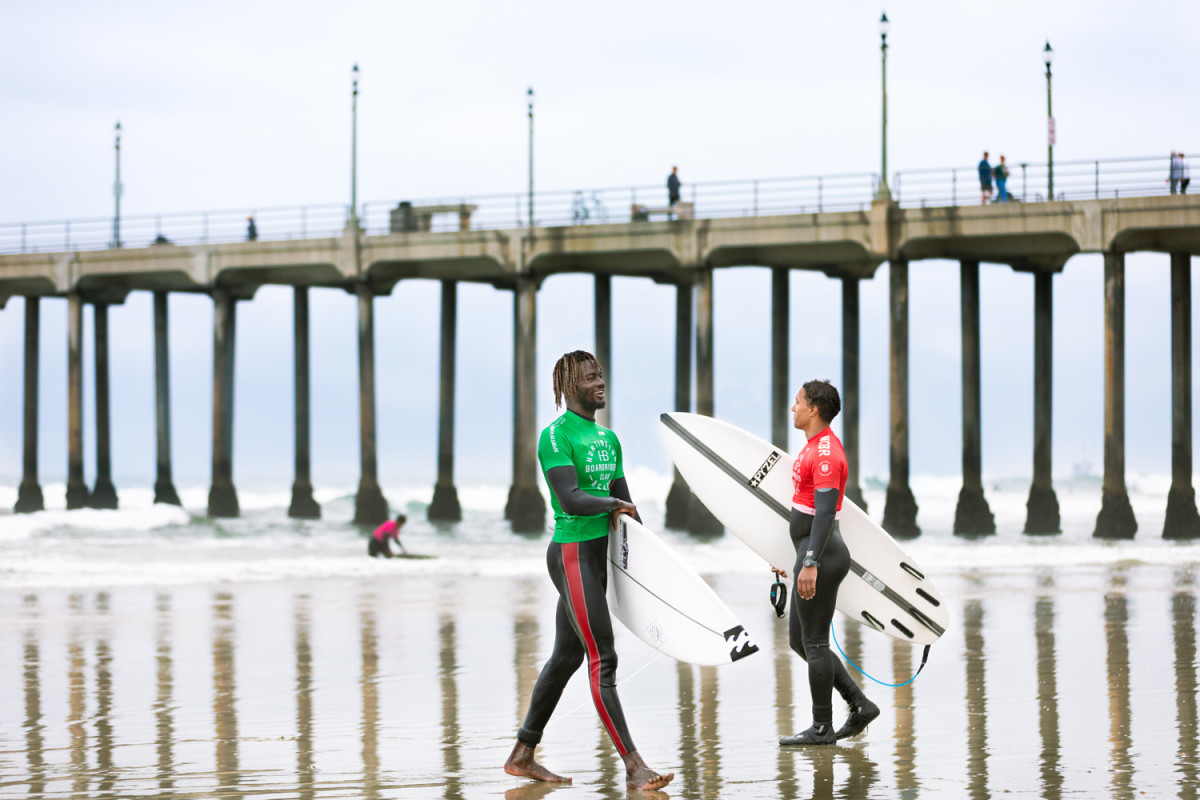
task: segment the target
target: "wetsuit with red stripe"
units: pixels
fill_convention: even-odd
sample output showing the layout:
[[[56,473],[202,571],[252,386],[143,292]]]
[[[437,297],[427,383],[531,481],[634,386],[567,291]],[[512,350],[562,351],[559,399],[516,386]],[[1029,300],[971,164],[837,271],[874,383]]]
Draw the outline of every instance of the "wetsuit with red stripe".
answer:
[[[555,532],[547,551],[547,568],[560,597],[557,605],[554,648],[536,683],[524,723],[518,734],[519,741],[530,747],[536,747],[570,677],[587,660],[589,690],[601,721],[621,756],[635,751],[616,689],[617,656],[614,647],[613,629],[606,598],[608,554],[608,511],[587,515],[572,515],[566,509],[576,505],[559,497],[562,486],[547,475],[555,517]],[[620,442],[613,432],[568,410],[542,432],[537,452],[544,474],[563,466],[574,468],[578,485],[571,490],[589,495],[588,505],[603,506],[598,500],[621,495],[613,486],[624,487]]]

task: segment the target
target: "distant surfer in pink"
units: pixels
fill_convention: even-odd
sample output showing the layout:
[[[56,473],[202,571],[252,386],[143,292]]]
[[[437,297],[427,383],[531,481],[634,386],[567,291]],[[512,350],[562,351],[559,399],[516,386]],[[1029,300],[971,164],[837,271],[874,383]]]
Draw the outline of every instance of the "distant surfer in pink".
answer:
[[[389,539],[394,540],[401,553],[407,555],[407,551],[399,539],[399,532],[407,520],[406,515],[400,514],[393,520],[389,520],[380,525],[374,532],[369,542],[368,553],[371,557],[393,557],[389,544]]]

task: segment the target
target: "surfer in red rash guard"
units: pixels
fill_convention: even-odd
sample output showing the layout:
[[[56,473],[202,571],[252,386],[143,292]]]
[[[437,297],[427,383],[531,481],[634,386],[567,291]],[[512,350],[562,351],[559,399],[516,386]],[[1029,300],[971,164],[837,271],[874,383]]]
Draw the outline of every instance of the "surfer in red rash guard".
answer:
[[[881,712],[849,676],[842,662],[829,650],[829,635],[839,587],[850,568],[850,555],[837,527],[848,473],[843,446],[829,426],[842,408],[838,392],[828,381],[811,381],[802,385],[793,407],[794,425],[808,438],[793,467],[794,496],[790,519],[790,535],[798,553],[794,569],[796,596],[793,600],[789,623],[790,647],[807,662],[814,723],[807,730],[779,740],[781,745],[828,745],[862,732]],[[832,691],[835,687],[850,707],[850,716],[836,733],[832,726]]]
[[[595,411],[605,406],[605,383],[599,362],[589,353],[577,350],[559,358],[552,377],[557,409],[566,401],[567,411],[542,432],[537,453],[550,488],[556,528],[547,552],[548,572],[559,593],[553,651],[535,685],[526,717],[504,769],[509,774],[547,782],[568,783],[572,780],[553,773],[534,759],[534,751],[568,681],[587,657],[590,690],[596,710],[626,767],[628,788],[660,789],[673,779],[674,773],[663,775],[649,768],[632,742],[616,689],[617,656],[613,646],[613,630],[606,597],[609,529],[619,513],[638,517],[624,477],[620,443],[613,432],[595,423]]]

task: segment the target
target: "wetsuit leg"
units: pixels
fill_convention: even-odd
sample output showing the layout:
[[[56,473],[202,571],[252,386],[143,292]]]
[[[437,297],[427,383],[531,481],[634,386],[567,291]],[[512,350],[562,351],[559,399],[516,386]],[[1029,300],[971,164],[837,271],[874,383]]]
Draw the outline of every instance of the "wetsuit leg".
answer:
[[[560,596],[556,611],[555,638],[552,654],[544,666],[535,685],[526,718],[517,736],[518,740],[530,747],[536,747],[568,681],[582,663],[586,654],[584,647],[571,624],[565,601]],[[551,550],[560,546],[551,542]]]
[[[613,630],[606,599],[608,543],[606,537],[579,543],[551,544],[547,559],[551,577],[560,594],[560,607],[564,610],[576,643],[587,659],[589,688],[599,716],[619,753],[623,756],[636,749],[630,736],[616,689],[617,655],[615,651]],[[532,743],[521,735],[539,732],[550,714],[543,709],[531,722],[528,716],[519,738],[526,744]],[[535,700],[543,703],[550,698],[552,682],[549,681],[543,697],[537,697],[538,692],[535,686]],[[565,633],[559,626],[556,630],[556,654]],[[535,701],[531,700],[530,716],[534,715]],[[554,660],[553,656],[543,671],[543,676]]]
[[[829,539],[821,559],[815,596],[810,600],[802,600],[793,595],[792,615],[789,621],[789,635],[791,647],[808,663],[810,688],[813,704],[813,718],[815,722],[832,723],[832,691],[835,685],[841,696],[851,705],[862,696],[862,692],[849,676],[840,660],[832,654],[829,648],[829,630],[835,612],[838,589],[849,571],[849,553],[836,527]],[[801,567],[802,554],[807,551],[807,537],[797,547],[798,553],[793,575],[797,575]]]
[[[368,553],[371,557],[377,557],[381,556],[391,558],[392,554],[386,541],[383,541],[373,536],[369,538]]]

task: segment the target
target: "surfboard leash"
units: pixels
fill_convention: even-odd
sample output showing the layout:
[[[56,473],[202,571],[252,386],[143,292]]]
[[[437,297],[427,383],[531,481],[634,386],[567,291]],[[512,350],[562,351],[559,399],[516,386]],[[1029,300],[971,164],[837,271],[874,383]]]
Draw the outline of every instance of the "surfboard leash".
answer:
[[[912,677],[905,681],[897,684],[887,683],[878,679],[866,672],[849,658],[842,649],[837,641],[835,627],[831,625],[831,634],[834,642],[845,661],[866,677],[872,681],[883,686],[894,688],[900,688],[914,681],[926,665],[930,651],[931,645],[925,645],[922,656],[921,662],[916,672]]]

